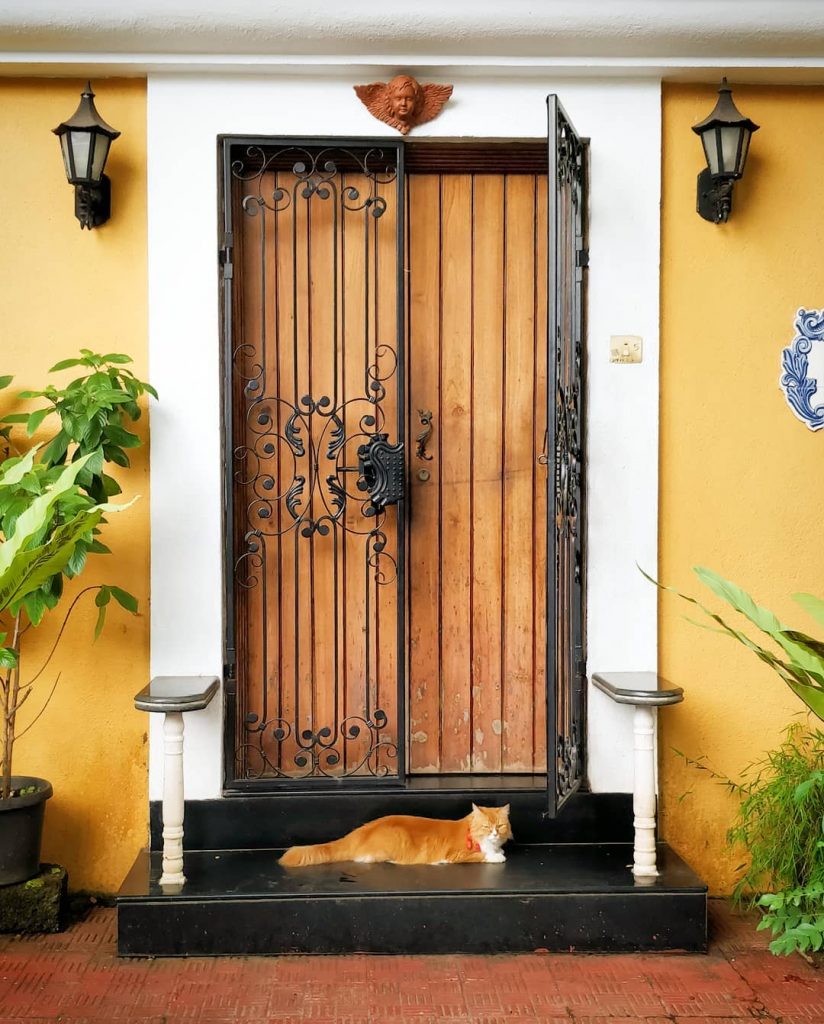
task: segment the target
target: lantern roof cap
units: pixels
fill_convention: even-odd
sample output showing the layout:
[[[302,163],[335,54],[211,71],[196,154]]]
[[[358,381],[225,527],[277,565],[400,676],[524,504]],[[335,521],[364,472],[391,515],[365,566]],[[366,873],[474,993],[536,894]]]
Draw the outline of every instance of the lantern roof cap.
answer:
[[[89,80],[81,96],[80,103],[72,116],[52,130],[56,134],[61,135],[70,130],[84,130],[89,131],[94,130],[106,135],[111,139],[117,138],[121,133],[110,126],[99,114],[94,103],[94,93]]]
[[[715,107],[707,117],[692,127],[693,131],[700,135],[710,129],[720,127],[743,127],[752,132],[757,131],[760,127],[754,122],[740,113],[732,98],[732,91],[728,84],[725,76],[718,91],[718,96]]]

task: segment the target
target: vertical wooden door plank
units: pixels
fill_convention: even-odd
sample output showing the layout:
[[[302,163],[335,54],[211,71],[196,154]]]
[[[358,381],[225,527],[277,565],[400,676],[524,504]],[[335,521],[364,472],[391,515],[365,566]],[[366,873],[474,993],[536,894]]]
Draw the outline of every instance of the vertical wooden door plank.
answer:
[[[442,688],[441,737],[442,771],[464,772],[470,769],[471,705],[470,678],[470,542],[469,519],[472,464],[470,451],[472,403],[471,378],[472,313],[471,244],[471,177],[467,175],[444,175],[441,180],[442,230],[441,320],[442,324],[440,425],[441,485]]]
[[[501,631],[502,431],[504,247],[503,243],[504,183],[501,175],[478,175],[474,176],[473,242],[473,323],[474,345],[473,373],[472,516],[469,526],[472,532],[472,697],[473,701],[472,770],[476,772],[499,772],[502,766],[501,677]]]
[[[408,318],[410,435],[409,440],[410,477],[409,596],[409,703],[410,771],[428,773],[440,772],[440,674],[439,641],[441,602],[439,547],[440,501],[439,490],[441,466],[440,449],[442,426],[439,415],[440,308],[440,191],[438,175],[414,175],[407,178],[408,196],[409,309]],[[415,458],[415,435],[420,431],[419,410],[430,411],[436,416],[428,447],[430,461]],[[421,469],[430,475],[424,482],[418,476]]]
[[[398,548],[398,507],[389,507],[385,513],[381,527],[385,537],[385,552],[378,554],[374,568],[376,604],[376,706],[386,714],[387,726],[378,734],[379,741],[388,745],[380,748],[374,762],[375,767],[390,774],[397,774],[398,684],[397,643],[398,591],[398,574],[400,555]],[[399,214],[396,183],[380,185],[379,193],[386,201],[385,213],[375,220],[376,268],[376,308],[377,372],[385,392],[380,404],[383,427],[391,444],[399,439],[398,418],[398,390],[402,383],[402,372],[398,362],[397,313],[397,230]]]
[[[547,599],[546,584],[547,532],[548,525],[546,477],[549,467],[538,463],[537,458],[543,454],[546,434],[547,346],[547,175],[536,175],[535,292],[535,372],[533,413],[534,419],[533,503],[534,507],[534,541],[533,584],[534,618],[533,630],[534,696],[533,741],[533,772],[546,771],[546,643]]]
[[[509,175],[507,179],[506,216],[507,275],[505,300],[506,368],[504,395],[505,410],[504,501],[504,626],[505,630],[503,763],[506,771],[530,771],[532,767],[533,687],[532,529],[534,512],[532,486],[533,436],[534,273],[535,265],[533,244],[535,208],[532,175]]]

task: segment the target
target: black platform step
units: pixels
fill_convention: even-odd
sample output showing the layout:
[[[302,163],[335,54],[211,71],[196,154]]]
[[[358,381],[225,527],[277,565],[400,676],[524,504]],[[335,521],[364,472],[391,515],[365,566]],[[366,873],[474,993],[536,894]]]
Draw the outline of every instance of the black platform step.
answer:
[[[289,870],[278,866],[279,850],[188,851],[185,860],[186,884],[179,893],[164,892],[159,885],[160,853],[142,850],[118,896],[118,952],[128,956],[248,954],[437,953],[496,953],[540,950],[623,951],[660,950],[706,951],[706,886],[666,844],[659,844],[659,877],[647,886],[635,882],[628,867],[633,855],[630,844],[510,845],[505,864],[412,867],[350,863]]]

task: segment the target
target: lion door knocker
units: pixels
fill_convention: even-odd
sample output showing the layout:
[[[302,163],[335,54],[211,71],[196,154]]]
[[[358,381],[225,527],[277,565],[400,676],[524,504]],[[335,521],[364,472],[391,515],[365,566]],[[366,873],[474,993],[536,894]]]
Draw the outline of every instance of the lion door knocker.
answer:
[[[414,127],[435,118],[453,92],[453,85],[421,84],[410,75],[395,76],[389,83],[376,83],[354,86],[355,93],[374,117],[392,126],[405,135]]]

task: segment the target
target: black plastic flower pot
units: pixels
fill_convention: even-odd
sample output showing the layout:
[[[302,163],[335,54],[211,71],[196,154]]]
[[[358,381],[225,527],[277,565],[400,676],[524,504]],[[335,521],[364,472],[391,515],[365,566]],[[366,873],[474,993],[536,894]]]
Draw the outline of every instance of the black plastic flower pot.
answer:
[[[53,790],[50,782],[36,777],[12,776],[11,780],[12,792],[35,788],[33,792],[25,792],[21,795],[0,800],[0,885],[7,885],[26,881],[39,873],[43,821],[46,801],[52,796]]]

